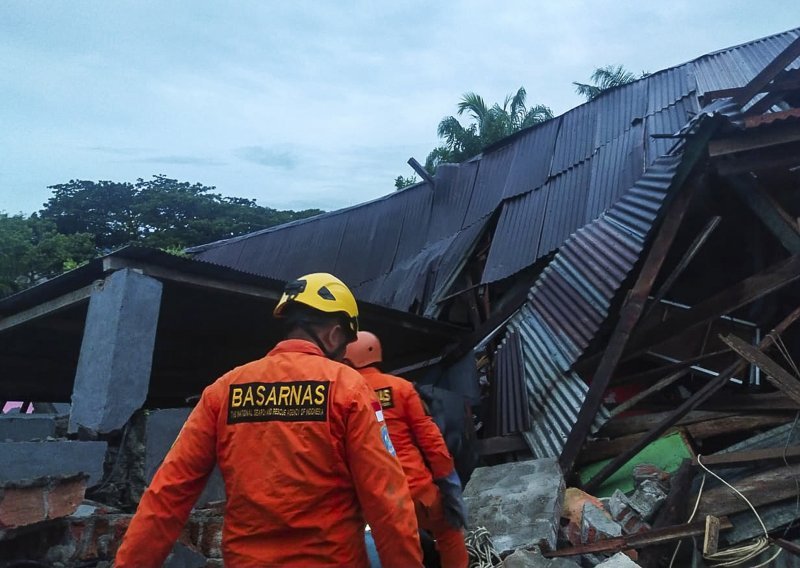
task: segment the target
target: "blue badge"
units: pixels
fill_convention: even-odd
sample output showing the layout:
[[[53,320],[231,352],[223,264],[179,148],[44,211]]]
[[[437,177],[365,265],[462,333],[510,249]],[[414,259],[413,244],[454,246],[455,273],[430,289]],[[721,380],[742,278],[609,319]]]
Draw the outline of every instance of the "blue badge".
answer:
[[[396,457],[396,452],[391,441],[387,427],[386,427],[384,423],[381,427],[381,433],[384,444],[387,450],[391,455]]]

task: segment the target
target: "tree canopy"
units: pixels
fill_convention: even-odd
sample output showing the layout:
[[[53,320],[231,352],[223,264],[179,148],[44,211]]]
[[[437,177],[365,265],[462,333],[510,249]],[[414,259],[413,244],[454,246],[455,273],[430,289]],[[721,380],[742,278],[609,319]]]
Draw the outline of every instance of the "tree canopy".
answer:
[[[539,104],[526,106],[527,93],[524,87],[520,87],[516,93],[507,95],[502,104],[496,103],[489,106],[481,96],[473,92],[464,93],[457,106],[457,113],[459,117],[466,114],[471,121],[466,127],[454,116],[445,117],[438,125],[437,134],[443,143],[430,152],[426,160],[425,168],[432,174],[440,163],[458,163],[477,155],[488,146],[518,131],[553,118],[553,113],[549,107]]]
[[[621,65],[616,66],[612,65],[606,65],[608,66],[596,68],[590,78],[593,84],[588,84],[577,82],[573,82],[576,88],[577,93],[585,97],[587,101],[593,100],[606,90],[633,82],[641,78],[646,77],[649,73],[643,72],[639,75],[627,70]]]
[[[158,248],[175,250],[228,238],[321,213],[318,209],[299,211],[282,211],[258,205],[254,200],[236,197],[227,197],[215,192],[213,186],[179,181],[157,174],[150,180],[139,179],[134,183],[124,182],[75,180],[52,186],[53,193],[40,211],[30,216],[0,214],[0,296],[12,293],[58,274],[66,269],[125,245],[135,243]]]

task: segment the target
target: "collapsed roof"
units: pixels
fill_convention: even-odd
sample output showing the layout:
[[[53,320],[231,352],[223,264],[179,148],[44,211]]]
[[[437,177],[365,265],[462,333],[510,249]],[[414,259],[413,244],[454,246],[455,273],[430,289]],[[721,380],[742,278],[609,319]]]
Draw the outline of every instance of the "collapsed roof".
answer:
[[[625,258],[628,238],[640,238],[654,219],[660,197],[647,190],[655,183],[655,192],[666,190],[677,162],[665,168],[656,161],[676,146],[675,135],[708,103],[709,95],[746,85],[800,35],[800,29],[795,29],[709,54],[610,91],[558,117],[510,136],[464,164],[441,166],[432,183],[424,182],[370,202],[189,250],[200,259],[245,271],[285,280],[313,271],[331,271],[350,285],[360,299],[399,309],[435,316],[481,236],[488,233],[492,243],[477,283],[491,284],[516,275],[562,246],[571,234],[604,214],[618,236],[598,233],[606,253]],[[616,214],[610,216],[607,210],[638,182],[646,189],[618,204]],[[800,69],[800,61],[788,66],[787,73]],[[645,179],[653,167],[660,172]]]

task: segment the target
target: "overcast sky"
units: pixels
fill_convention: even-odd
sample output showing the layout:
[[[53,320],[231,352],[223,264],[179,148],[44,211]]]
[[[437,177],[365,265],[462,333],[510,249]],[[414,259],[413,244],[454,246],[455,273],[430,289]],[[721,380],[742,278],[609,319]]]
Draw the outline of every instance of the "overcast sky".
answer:
[[[546,104],[559,114],[581,103],[570,82],[586,80],[597,65],[622,64],[634,71],[656,71],[713,51],[800,25],[797,0],[756,2],[735,0],[595,1],[326,2],[81,0],[65,1],[0,0],[0,211],[30,213],[40,208],[51,192],[46,187],[73,179],[128,181],[159,174],[214,186],[223,194],[257,199],[260,204],[278,208],[339,208],[392,192],[394,176],[413,174],[406,162],[412,155],[422,162],[437,142],[435,130],[440,118],[454,113],[461,93],[474,90],[493,103],[524,84],[530,102]]]

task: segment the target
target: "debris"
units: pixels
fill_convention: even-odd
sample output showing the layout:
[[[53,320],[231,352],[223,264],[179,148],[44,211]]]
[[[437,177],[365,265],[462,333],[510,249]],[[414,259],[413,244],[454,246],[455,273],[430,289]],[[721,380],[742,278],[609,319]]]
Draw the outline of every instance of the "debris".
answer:
[[[641,568],[639,564],[630,559],[626,554],[620,552],[611,557],[607,560],[597,565],[597,568]]]
[[[485,526],[491,534],[494,545],[501,555],[523,547],[529,548],[538,544],[551,550],[556,547],[556,539],[563,499],[564,483],[557,461],[553,459],[541,459],[504,464],[476,469],[465,489],[464,496],[469,512],[468,526]]]
[[[619,524],[613,521],[610,516],[603,508],[599,508],[592,503],[587,501],[583,506],[581,522],[581,544],[587,544],[594,543],[598,541],[610,538],[618,537],[622,535],[622,529]]]
[[[83,499],[86,490],[87,476],[80,474],[75,476],[58,478],[48,477],[20,483],[6,483],[0,486],[0,534],[6,529],[14,529],[41,522],[68,516],[76,510]]]
[[[531,550],[519,549],[505,558],[502,564],[503,568],[580,568],[580,565],[570,560],[563,558],[556,558],[550,559],[546,558],[536,549]]]

